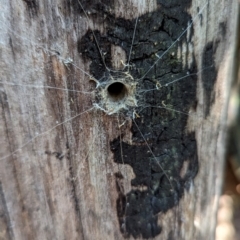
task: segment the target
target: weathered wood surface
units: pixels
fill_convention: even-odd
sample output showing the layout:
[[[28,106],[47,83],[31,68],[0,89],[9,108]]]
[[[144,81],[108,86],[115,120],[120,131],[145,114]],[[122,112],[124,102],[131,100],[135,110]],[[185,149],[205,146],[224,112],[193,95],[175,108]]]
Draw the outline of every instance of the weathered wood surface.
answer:
[[[88,17],[84,13],[78,1],[56,0],[38,1],[34,0],[12,1],[1,0],[1,32],[0,135],[0,239],[104,239],[142,238],[169,239],[214,239],[218,201],[221,191],[226,141],[226,120],[228,101],[232,78],[236,31],[237,1],[231,0],[197,1],[162,1],[116,1],[110,5],[107,1],[81,1]],[[108,106],[103,100],[104,83],[109,84],[108,72],[99,53],[100,48],[107,67],[117,70],[119,74],[110,71],[115,81],[122,81],[127,87],[132,86],[133,92],[124,97],[136,98],[138,106],[133,107],[129,101],[128,110],[122,110],[112,115],[99,108]],[[127,64],[137,16],[138,20],[130,61],[131,67],[123,69],[122,61]],[[168,86],[164,86],[170,79],[175,80],[187,75],[191,76]],[[158,63],[154,65],[158,58],[173,42],[173,45]],[[90,76],[100,81],[98,89],[92,80]],[[114,102],[114,110],[120,104],[118,100]],[[142,91],[152,88],[156,90],[147,92]],[[188,28],[193,18],[193,26]],[[154,64],[153,69],[144,75]],[[53,89],[46,86],[65,89]],[[122,74],[128,69],[128,74]]]

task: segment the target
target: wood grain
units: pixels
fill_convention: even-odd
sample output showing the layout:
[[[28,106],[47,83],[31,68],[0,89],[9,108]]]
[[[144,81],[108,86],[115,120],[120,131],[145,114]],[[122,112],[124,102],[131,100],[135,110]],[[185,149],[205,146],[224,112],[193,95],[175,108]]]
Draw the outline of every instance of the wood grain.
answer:
[[[122,43],[128,44],[133,35],[134,25],[138,16],[141,21],[136,25],[140,32],[147,32],[151,23],[146,22],[155,14],[159,18],[162,10],[165,20],[168,12],[179,7],[173,0],[164,5],[164,1],[114,1],[109,5],[103,1],[81,1],[89,17],[87,18],[77,1],[55,0],[38,1],[34,0],[12,1],[1,0],[1,56],[0,71],[1,75],[0,92],[1,107],[0,112],[0,239],[122,239],[126,236],[131,239],[145,237],[142,229],[136,231],[136,235],[129,230],[124,234],[118,217],[117,202],[122,195],[124,199],[130,191],[145,191],[146,185],[133,186],[131,181],[137,174],[130,164],[119,164],[111,145],[115,140],[133,147],[150,159],[146,143],[137,132],[137,141],[134,137],[134,123],[128,115],[109,114],[93,107],[98,101],[95,85],[89,76],[99,76],[107,70],[96,61],[102,62],[99,53],[94,52],[98,57],[93,58],[88,47],[92,44],[92,49],[97,49],[94,39],[83,44],[85,39],[92,34],[91,29],[96,33],[101,48],[111,49],[106,54],[106,62],[118,70],[122,60],[127,61],[129,53],[121,46],[121,38],[117,35],[117,27],[124,29],[124,23],[129,32],[125,32]],[[206,2],[195,0],[181,3],[188,8],[178,13],[192,16],[193,22],[191,41],[183,41],[177,56],[181,60],[181,69],[194,60],[197,72],[195,98],[197,100],[194,108],[190,102],[192,112],[185,119],[184,136],[194,132],[198,167],[196,175],[192,176],[188,188],[182,188],[182,195],[174,206],[156,214],[162,232],[156,235],[152,229],[152,238],[157,239],[214,239],[218,201],[221,192],[226,143],[226,121],[228,102],[233,73],[237,14],[237,1],[218,0],[210,1],[199,16],[197,14]],[[141,36],[135,35],[138,42],[133,47],[146,48],[146,55],[140,56],[138,61],[137,48],[133,49],[132,60],[136,64],[146,63],[155,50],[150,50],[149,39],[143,45],[140,41]],[[185,160],[181,166],[181,176],[188,171],[191,160]],[[205,73],[203,69],[213,63],[215,67]],[[68,90],[58,90],[41,86],[51,86]],[[141,127],[143,116],[139,113],[141,119],[136,119]],[[151,123],[153,119],[145,118],[145,122]],[[124,178],[115,178],[120,172]],[[86,46],[86,53],[80,48]],[[185,29],[175,29],[181,33]],[[209,85],[211,78],[214,85]]]

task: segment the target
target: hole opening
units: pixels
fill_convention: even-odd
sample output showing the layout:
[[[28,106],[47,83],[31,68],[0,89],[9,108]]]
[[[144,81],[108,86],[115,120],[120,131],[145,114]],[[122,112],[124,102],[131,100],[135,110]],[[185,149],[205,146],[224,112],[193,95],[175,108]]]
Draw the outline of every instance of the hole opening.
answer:
[[[114,101],[118,101],[122,100],[127,96],[127,92],[128,92],[126,87],[123,83],[119,82],[117,82],[110,84],[107,88],[108,94],[110,98]]]

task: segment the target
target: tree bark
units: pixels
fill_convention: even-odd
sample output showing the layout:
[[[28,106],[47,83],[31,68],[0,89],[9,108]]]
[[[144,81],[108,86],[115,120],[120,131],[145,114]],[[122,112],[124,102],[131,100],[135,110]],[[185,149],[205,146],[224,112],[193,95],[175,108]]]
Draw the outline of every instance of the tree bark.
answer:
[[[0,99],[1,103],[0,198],[0,239],[7,239],[148,239],[214,239],[218,201],[221,192],[226,143],[226,123],[229,95],[232,81],[236,41],[238,5],[235,0],[193,1],[132,0],[127,2],[55,0],[38,1],[34,0],[11,1],[1,0],[2,5],[1,24],[1,66]]]

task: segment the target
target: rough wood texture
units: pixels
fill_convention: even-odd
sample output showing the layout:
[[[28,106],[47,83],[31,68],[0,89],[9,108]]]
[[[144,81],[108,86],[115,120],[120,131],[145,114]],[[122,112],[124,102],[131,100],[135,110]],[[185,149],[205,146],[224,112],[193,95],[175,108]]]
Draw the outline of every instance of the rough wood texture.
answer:
[[[119,1],[99,1],[47,0],[43,1],[29,0],[15,1],[1,0],[1,32],[0,135],[0,239],[122,239],[126,238],[183,239],[214,239],[218,199],[221,192],[225,150],[226,121],[228,101],[232,78],[237,16],[237,0],[191,1],[134,0],[123,3]],[[121,83],[110,92],[108,86],[116,81]]]

